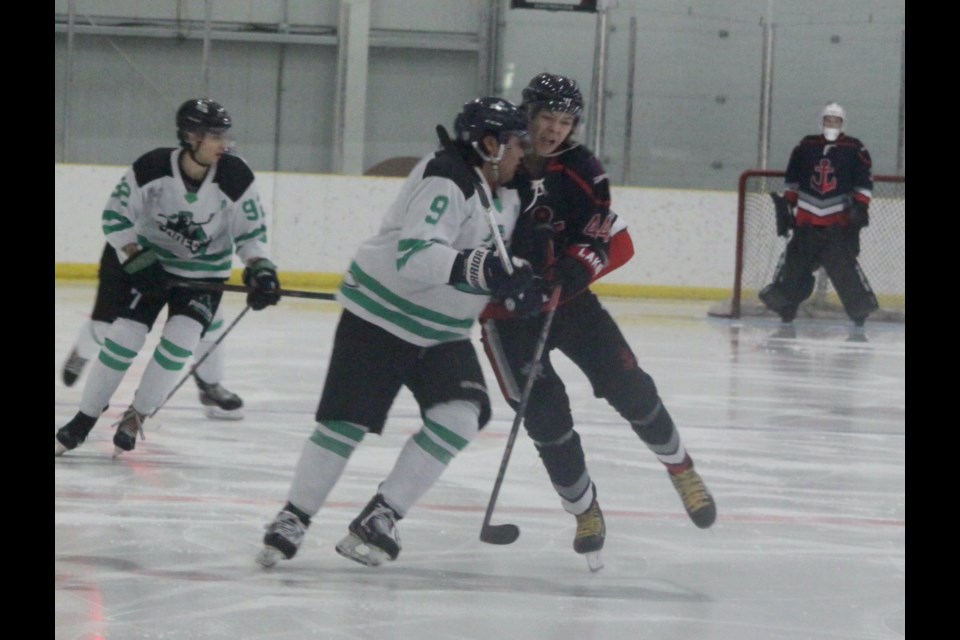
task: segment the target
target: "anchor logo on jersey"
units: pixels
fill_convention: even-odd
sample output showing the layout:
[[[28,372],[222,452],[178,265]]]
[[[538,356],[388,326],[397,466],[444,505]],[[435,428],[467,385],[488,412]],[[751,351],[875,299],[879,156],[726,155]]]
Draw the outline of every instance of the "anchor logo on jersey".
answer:
[[[814,168],[810,183],[813,189],[822,195],[825,195],[832,191],[836,190],[838,183],[835,170],[829,158],[822,158]]]
[[[195,255],[204,253],[210,242],[209,238],[202,228],[213,220],[214,214],[211,214],[206,222],[194,222],[193,213],[188,211],[182,211],[169,216],[158,214],[164,219],[160,226],[160,230],[188,249]]]

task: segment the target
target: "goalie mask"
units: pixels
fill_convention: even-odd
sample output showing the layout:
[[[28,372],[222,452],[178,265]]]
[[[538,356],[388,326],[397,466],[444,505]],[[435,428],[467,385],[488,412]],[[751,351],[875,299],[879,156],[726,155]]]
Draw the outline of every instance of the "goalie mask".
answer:
[[[821,112],[820,116],[821,128],[823,136],[829,141],[835,141],[843,131],[846,121],[846,111],[842,106],[835,102],[831,102],[826,105]],[[827,117],[831,118],[831,122],[826,122]],[[833,119],[839,118],[839,124]]]
[[[531,118],[539,111],[544,109],[555,112],[569,114],[574,116],[574,128],[579,123],[583,110],[584,103],[582,95],[576,82],[564,76],[546,73],[541,73],[532,79],[522,93],[522,105],[527,111]]]
[[[187,133],[194,133],[202,136],[207,132],[222,134],[232,127],[232,120],[224,107],[217,102],[207,98],[188,100],[181,105],[176,114],[177,137],[182,147],[192,151],[192,146],[188,140]]]

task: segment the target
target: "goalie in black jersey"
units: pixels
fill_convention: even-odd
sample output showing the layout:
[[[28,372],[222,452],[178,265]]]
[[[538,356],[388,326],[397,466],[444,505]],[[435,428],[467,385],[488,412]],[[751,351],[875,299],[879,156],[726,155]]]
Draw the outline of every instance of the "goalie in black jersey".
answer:
[[[595,395],[610,403],[666,468],[689,516],[699,528],[711,527],[716,515],[715,502],[697,473],[651,376],[642,369],[617,325],[588,286],[627,261],[633,256],[633,244],[625,224],[611,209],[610,185],[604,168],[594,154],[571,137],[581,117],[584,101],[575,80],[545,72],[534,77],[523,91],[523,105],[530,117],[533,152],[526,162],[532,177],[532,193],[524,204],[511,243],[516,256],[530,261],[547,287],[562,286],[562,294],[541,360],[542,369],[532,389],[523,423],[534,442],[563,508],[578,520],[573,546],[575,551],[586,555],[592,571],[603,566],[598,554],[605,541],[605,524],[571,412],[570,401],[563,383],[550,362],[550,351],[556,349],[575,363],[588,377]],[[493,305],[484,313],[483,343],[507,400],[516,408],[540,333],[540,320],[523,318]]]
[[[869,315],[878,308],[878,302],[858,262],[861,230],[869,224],[869,209],[873,186],[871,156],[861,141],[844,133],[847,117],[845,109],[833,101],[821,110],[821,134],[805,136],[792,151],[785,174],[786,189],[782,197],[774,194],[778,217],[777,232],[782,236],[792,234],[780,259],[772,282],[759,292],[759,296],[766,306],[779,315],[784,323],[792,323],[800,305],[812,294],[815,286],[814,272],[823,267],[837,292],[847,314],[857,327],[861,327]]]

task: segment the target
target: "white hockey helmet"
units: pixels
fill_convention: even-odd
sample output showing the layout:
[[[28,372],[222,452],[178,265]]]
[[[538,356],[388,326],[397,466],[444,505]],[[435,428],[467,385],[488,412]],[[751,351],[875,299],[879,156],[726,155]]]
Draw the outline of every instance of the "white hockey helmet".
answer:
[[[844,130],[847,118],[845,109],[839,104],[835,102],[829,102],[822,110],[820,116],[820,124],[823,135],[830,141],[836,140],[840,133]],[[829,116],[841,118],[841,123],[839,128],[829,127],[824,126],[823,122],[824,118]]]

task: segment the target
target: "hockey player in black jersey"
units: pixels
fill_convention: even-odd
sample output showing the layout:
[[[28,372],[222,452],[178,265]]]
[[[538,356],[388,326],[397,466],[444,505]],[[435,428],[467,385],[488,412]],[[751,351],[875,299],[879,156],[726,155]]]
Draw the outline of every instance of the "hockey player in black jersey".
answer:
[[[870,154],[861,141],[844,133],[847,120],[845,109],[834,101],[821,110],[821,134],[805,136],[792,151],[785,174],[786,188],[782,198],[789,209],[780,215],[786,223],[778,223],[778,234],[792,234],[775,272],[773,281],[758,294],[768,308],[780,315],[784,323],[791,323],[797,314],[799,305],[812,294],[815,284],[814,272],[823,266],[837,292],[847,314],[857,327],[861,327],[868,316],[878,308],[877,300],[857,259],[860,252],[860,231],[869,224],[869,209],[873,185]]]
[[[511,242],[515,255],[530,261],[547,286],[562,286],[562,294],[541,361],[542,370],[533,387],[523,424],[534,443],[564,509],[576,517],[577,527],[573,545],[575,551],[586,555],[592,571],[603,567],[598,553],[605,543],[605,522],[597,500],[597,489],[590,476],[564,384],[550,363],[550,350],[558,349],[587,375],[596,396],[607,400],[628,423],[666,468],[689,516],[700,529],[712,526],[716,516],[715,502],[695,469],[651,376],[642,369],[617,325],[588,285],[626,262],[633,254],[633,245],[625,224],[611,209],[610,187],[604,168],[592,152],[571,138],[583,110],[583,99],[577,84],[567,77],[545,73],[535,76],[523,91],[523,105],[530,117],[534,154],[526,159],[532,180],[532,193],[524,204]],[[520,318],[493,304],[484,314],[483,343],[506,399],[516,408],[540,331],[540,320]]]

